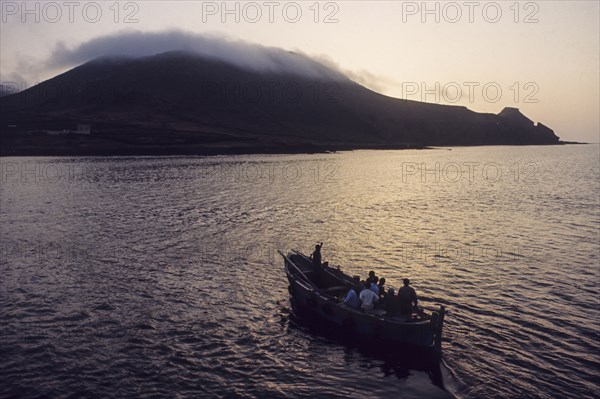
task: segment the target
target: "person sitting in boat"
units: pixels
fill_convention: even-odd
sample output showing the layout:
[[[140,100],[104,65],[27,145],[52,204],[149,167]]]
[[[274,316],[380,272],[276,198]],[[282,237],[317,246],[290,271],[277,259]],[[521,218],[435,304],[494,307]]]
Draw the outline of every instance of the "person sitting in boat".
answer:
[[[371,270],[368,275],[369,275],[367,281],[373,281],[376,285],[378,281],[378,277],[375,274],[375,272]]]
[[[359,298],[361,301],[361,307],[365,312],[369,312],[373,310],[375,306],[379,299],[379,297],[371,288],[371,282],[367,280],[362,283],[364,287],[360,293]]]
[[[378,286],[380,299],[381,299],[386,295],[386,291],[384,286],[386,281],[384,277],[380,278],[378,283],[377,286]]]
[[[414,289],[409,286],[410,282],[408,278],[403,279],[404,286],[398,290],[398,300],[399,310],[402,315],[411,315],[413,308],[413,304],[415,308],[418,303],[417,295]]]
[[[354,287],[349,283],[347,283],[346,286],[348,289],[348,291],[345,298],[342,303],[347,305],[352,308],[358,310],[361,306],[361,302],[357,293],[357,289]]]
[[[393,288],[389,288],[384,298],[384,304],[387,316],[388,315],[393,315],[397,313],[398,309],[397,296],[395,296],[395,292]]]
[[[323,244],[323,241],[319,244],[315,245],[315,249],[313,253],[312,253],[310,257],[313,261],[313,265],[318,269],[320,269],[322,265],[321,262],[321,248]]]
[[[369,287],[379,298],[380,294],[380,290],[378,285],[377,284],[378,281],[376,276],[371,279],[367,281],[369,281]]]

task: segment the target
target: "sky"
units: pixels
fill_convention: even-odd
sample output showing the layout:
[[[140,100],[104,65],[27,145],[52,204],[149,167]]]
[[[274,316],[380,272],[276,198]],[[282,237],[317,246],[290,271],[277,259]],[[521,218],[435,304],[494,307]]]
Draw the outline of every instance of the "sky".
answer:
[[[90,59],[116,52],[143,54],[194,47],[223,54],[242,63],[260,64],[265,48],[244,46],[240,41],[303,53],[336,67],[361,84],[388,96],[444,104],[463,105],[477,112],[499,113],[504,107],[517,107],[529,118],[550,127],[564,140],[600,142],[600,2],[594,1],[309,1],[85,1],[27,2],[0,0],[0,83],[25,88],[59,74]]]

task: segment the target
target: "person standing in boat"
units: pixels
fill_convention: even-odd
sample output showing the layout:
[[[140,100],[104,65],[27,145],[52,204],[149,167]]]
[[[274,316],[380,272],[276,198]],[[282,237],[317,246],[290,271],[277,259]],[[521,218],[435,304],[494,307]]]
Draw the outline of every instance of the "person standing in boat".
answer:
[[[371,288],[371,282],[368,280],[363,283],[364,287],[359,296],[361,303],[362,308],[365,312],[369,312],[373,310],[375,306],[379,299],[379,297]]]
[[[405,315],[411,315],[413,308],[413,304],[415,308],[418,303],[416,292],[410,285],[410,281],[407,277],[403,280],[404,286],[398,290],[398,301],[400,314]]]
[[[315,245],[315,249],[313,253],[312,253],[310,257],[312,260],[313,264],[316,268],[318,270],[320,269],[322,265],[321,248],[323,245],[323,241],[319,244]]]

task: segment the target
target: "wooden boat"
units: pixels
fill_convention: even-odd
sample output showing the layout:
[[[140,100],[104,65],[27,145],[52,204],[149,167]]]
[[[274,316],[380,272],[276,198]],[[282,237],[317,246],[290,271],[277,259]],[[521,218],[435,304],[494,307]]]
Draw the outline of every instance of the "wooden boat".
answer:
[[[286,254],[279,252],[284,258],[285,270],[289,283],[289,291],[291,295],[292,305],[296,311],[307,312],[333,324],[348,333],[374,338],[378,342],[432,349],[437,353],[441,353],[442,330],[445,312],[444,306],[426,311],[422,308],[410,315],[403,316],[387,315],[384,309],[376,309],[372,312],[367,313],[362,310],[356,310],[346,305],[341,303],[348,290],[347,283],[352,283],[352,277],[344,273],[338,268],[329,267],[326,263],[318,271],[310,258],[297,251]]]

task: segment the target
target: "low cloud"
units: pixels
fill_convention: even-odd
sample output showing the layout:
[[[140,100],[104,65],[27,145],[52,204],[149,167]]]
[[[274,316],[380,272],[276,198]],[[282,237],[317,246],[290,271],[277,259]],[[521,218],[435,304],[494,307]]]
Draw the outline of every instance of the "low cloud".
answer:
[[[364,70],[356,72],[344,69],[326,55],[309,56],[300,51],[291,52],[278,48],[259,45],[214,34],[199,34],[176,30],[156,32],[125,31],[92,39],[73,46],[60,42],[56,44],[48,58],[42,61],[21,55],[18,61],[18,73],[7,71],[0,77],[1,82],[14,82],[24,88],[28,85],[33,85],[42,79],[51,77],[68,69],[101,57],[127,57],[136,58],[154,55],[170,51],[185,51],[224,61],[243,68],[259,71],[268,71],[278,73],[293,73],[315,79],[323,79],[343,81],[349,79],[377,91],[383,91],[397,83],[388,78],[381,77]]]
[[[299,52],[290,52],[277,48],[264,46],[214,35],[202,35],[176,30],[160,32],[150,32],[126,31],[111,35],[96,38],[70,48],[62,42],[57,44],[45,66],[49,69],[69,67],[81,64],[99,57],[110,56],[119,56],[136,58],[158,54],[170,51],[186,51],[227,62],[241,67],[259,71],[290,72],[314,78],[345,79],[343,75],[339,70],[330,68]]]
[[[373,74],[371,72],[364,70],[354,71],[348,70],[344,70],[345,75],[352,80],[356,82],[377,92],[384,93],[392,88],[396,87],[401,86],[401,83],[395,79],[379,75]]]
[[[39,77],[43,69],[40,65],[40,61],[30,56],[19,53],[15,55],[12,63],[14,66],[11,70],[7,70],[7,68],[0,68],[0,84],[4,85],[3,90],[5,92],[17,92],[25,89],[39,81]]]

